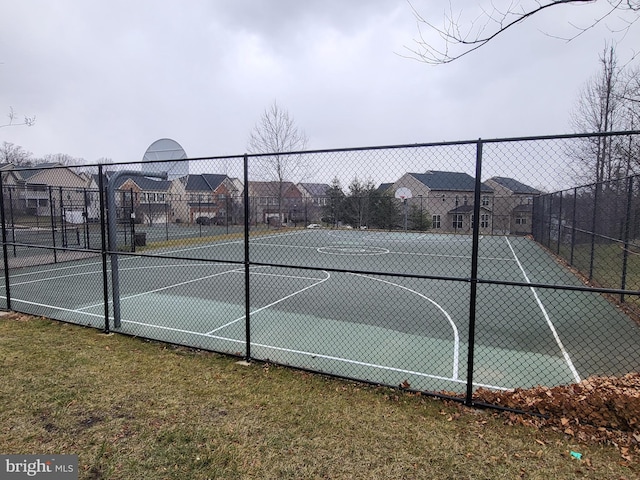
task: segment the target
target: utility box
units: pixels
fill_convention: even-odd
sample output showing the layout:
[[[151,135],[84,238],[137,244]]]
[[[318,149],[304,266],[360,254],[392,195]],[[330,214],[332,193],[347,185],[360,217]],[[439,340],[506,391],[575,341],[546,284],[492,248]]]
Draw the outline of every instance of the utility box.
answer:
[[[146,233],[142,232],[143,233],[135,233],[134,240],[134,244],[136,247],[141,246],[146,246]]]

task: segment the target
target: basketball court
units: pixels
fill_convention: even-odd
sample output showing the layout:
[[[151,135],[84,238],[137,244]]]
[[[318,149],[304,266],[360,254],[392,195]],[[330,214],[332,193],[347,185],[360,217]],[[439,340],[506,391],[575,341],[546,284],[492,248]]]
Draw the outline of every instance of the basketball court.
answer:
[[[408,382],[412,389],[463,392],[466,385],[469,336],[470,281],[472,240],[470,236],[357,230],[302,230],[264,232],[250,240],[250,333],[252,358],[390,385]],[[473,385],[500,389],[572,383],[591,375],[620,374],[637,369],[640,362],[640,331],[637,325],[597,293],[535,287],[539,284],[581,286],[581,282],[533,241],[518,237],[481,237],[479,249]],[[243,240],[231,236],[204,243],[175,242],[142,251],[143,256],[119,254],[121,322],[121,333],[239,355],[246,355],[246,283]],[[102,261],[99,256],[11,270],[11,302],[17,310],[99,328],[104,328]]]

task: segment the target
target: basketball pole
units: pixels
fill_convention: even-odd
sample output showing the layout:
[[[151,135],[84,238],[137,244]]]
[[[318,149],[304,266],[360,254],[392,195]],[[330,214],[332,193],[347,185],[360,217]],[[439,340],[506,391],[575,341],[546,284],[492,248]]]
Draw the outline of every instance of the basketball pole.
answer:
[[[404,209],[404,227],[405,233],[407,230],[407,216],[408,203],[406,198],[403,199]]]
[[[111,268],[112,286],[112,298],[113,308],[114,328],[121,328],[120,301],[118,259],[117,246],[117,220],[115,196],[116,186],[117,180],[124,176],[131,177],[152,177],[167,180],[168,177],[167,172],[150,172],[123,170],[113,174],[107,183],[107,192],[108,242]]]

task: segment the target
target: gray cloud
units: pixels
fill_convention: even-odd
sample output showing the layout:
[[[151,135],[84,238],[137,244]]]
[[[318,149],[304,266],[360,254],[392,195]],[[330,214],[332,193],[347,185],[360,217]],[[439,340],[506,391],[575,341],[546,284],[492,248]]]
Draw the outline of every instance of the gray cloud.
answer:
[[[569,132],[569,113],[582,84],[598,69],[597,58],[611,32],[604,25],[569,43],[549,37],[570,32],[569,19],[586,24],[593,10],[559,9],[525,24],[470,56],[447,66],[432,67],[401,57],[417,33],[413,17],[406,1],[248,1],[130,1],[96,2],[24,0],[4,3],[0,26],[0,115],[12,106],[17,113],[37,115],[36,126],[0,129],[0,140],[19,144],[39,157],[49,153],[65,153],[93,162],[104,156],[117,161],[139,161],[150,143],[165,136],[177,140],[191,157],[244,153],[248,134],[264,109],[275,100],[289,111],[310,139],[310,149],[560,133]],[[415,7],[432,17],[441,15],[448,4],[415,0]],[[628,59],[631,47],[640,44],[639,31],[630,31],[619,50]]]

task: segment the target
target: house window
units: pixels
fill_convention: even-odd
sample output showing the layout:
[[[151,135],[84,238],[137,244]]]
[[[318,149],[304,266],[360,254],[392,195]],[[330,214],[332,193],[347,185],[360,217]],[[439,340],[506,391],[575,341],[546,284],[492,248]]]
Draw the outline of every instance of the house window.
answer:
[[[487,196],[482,196],[481,205],[487,207],[485,206],[489,206],[489,197]]]
[[[526,217],[520,216],[521,217],[516,217],[515,220],[516,225],[525,225],[527,224],[527,220]]]
[[[489,215],[487,214],[481,214],[481,222],[480,227],[483,228],[488,228],[489,226]]]
[[[436,229],[440,229],[441,227],[441,216],[439,215],[433,215],[432,218],[432,228]]]
[[[463,225],[463,215],[461,214],[454,214],[453,217],[453,223],[452,225],[454,229],[461,229]]]

